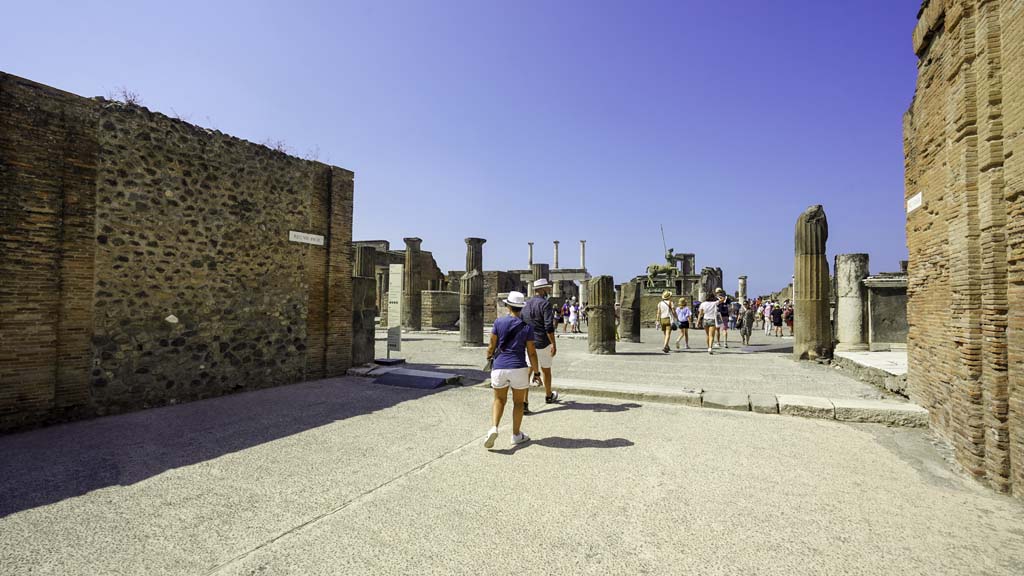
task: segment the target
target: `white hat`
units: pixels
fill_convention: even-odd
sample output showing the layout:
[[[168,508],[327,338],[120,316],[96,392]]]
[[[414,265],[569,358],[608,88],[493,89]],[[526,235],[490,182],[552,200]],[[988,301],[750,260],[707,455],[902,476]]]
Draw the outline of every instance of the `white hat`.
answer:
[[[550,287],[551,285],[546,278],[542,278],[534,281],[532,286],[535,288]]]
[[[572,296],[571,299],[572,301],[576,301],[578,299],[574,296]]]
[[[525,297],[523,293],[517,291],[513,291],[508,294],[508,297],[503,301],[507,306],[515,308],[522,308],[525,304]]]

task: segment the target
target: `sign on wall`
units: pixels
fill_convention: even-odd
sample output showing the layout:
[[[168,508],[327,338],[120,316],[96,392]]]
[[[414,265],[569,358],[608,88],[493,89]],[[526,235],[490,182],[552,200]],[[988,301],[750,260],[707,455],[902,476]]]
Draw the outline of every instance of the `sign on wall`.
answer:
[[[911,213],[922,205],[923,201],[922,193],[919,192],[913,196],[906,200],[906,208],[907,214]]]
[[[323,246],[325,238],[321,235],[312,234],[295,231],[289,231],[289,240],[293,242],[304,243],[314,245]]]

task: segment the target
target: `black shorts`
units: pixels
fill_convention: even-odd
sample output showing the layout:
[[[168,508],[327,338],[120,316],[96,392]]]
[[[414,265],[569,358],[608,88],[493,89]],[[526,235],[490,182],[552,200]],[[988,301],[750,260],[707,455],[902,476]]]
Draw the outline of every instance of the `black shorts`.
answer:
[[[777,327],[781,327],[782,326],[782,322],[781,320],[775,321],[777,320],[773,320],[772,323],[773,326]]]
[[[689,329],[690,325],[689,321],[684,321],[680,323],[679,324],[679,328],[684,329],[682,328]]]

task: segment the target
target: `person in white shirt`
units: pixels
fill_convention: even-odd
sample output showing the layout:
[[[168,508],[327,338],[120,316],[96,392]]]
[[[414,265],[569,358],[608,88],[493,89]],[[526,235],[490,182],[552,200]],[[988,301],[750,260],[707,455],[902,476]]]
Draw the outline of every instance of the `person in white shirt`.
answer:
[[[709,293],[706,298],[706,301],[701,304],[699,308],[699,312],[698,321],[705,331],[707,338],[708,353],[712,355],[712,350],[718,325],[720,321],[719,316],[718,300],[714,293]]]
[[[662,295],[662,299],[657,306],[657,318],[658,324],[663,333],[663,348],[662,350],[665,354],[670,352],[669,342],[671,337],[672,330],[672,326],[674,319],[674,307],[671,299],[673,294],[668,291],[664,291]]]
[[[681,298],[678,302],[676,309],[676,317],[680,332],[675,342],[675,347],[678,351],[680,341],[685,339],[685,347],[689,350],[688,336],[688,332],[690,325],[690,320],[692,316],[692,311],[685,298]]]

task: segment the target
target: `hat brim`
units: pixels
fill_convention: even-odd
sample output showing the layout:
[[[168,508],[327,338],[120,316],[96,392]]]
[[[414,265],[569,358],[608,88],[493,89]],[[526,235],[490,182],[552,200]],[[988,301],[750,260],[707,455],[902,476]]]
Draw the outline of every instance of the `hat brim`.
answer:
[[[514,308],[518,308],[520,309],[524,307],[525,306],[525,302],[521,303],[517,303],[511,302],[507,299],[503,301],[506,306]]]

